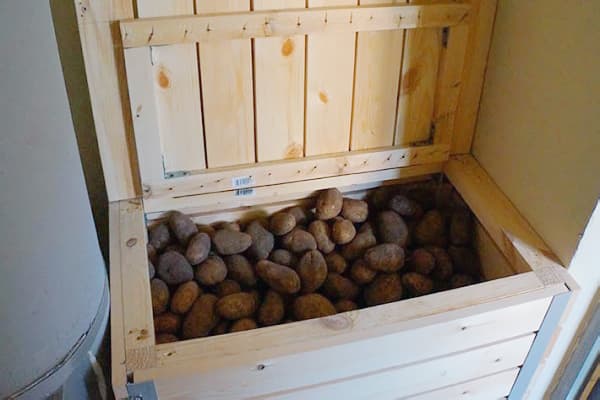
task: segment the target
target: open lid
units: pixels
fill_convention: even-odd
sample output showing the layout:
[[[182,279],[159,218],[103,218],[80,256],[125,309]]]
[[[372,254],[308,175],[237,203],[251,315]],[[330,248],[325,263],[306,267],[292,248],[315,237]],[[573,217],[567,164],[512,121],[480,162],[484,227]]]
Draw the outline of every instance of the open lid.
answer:
[[[254,11],[250,11],[250,1],[232,2],[197,0],[196,15],[172,16],[195,12],[159,0],[138,2],[137,19],[121,20],[120,25],[128,91],[137,157],[130,157],[134,171],[139,170],[146,212],[152,213],[195,206],[217,209],[234,204],[242,206],[267,198],[271,201],[322,188],[374,182],[440,171],[441,164],[448,159],[468,37],[470,5],[454,2],[423,5],[400,5],[356,6],[356,0],[337,0],[334,7],[320,7],[332,1],[309,1],[310,8],[303,8],[305,1],[287,1],[288,9],[262,11],[273,7],[268,0],[253,0]]]

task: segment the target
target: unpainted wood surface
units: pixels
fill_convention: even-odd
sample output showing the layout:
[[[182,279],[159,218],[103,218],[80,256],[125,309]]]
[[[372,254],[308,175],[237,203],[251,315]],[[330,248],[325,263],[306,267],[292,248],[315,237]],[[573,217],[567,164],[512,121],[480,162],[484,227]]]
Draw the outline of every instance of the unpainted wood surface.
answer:
[[[482,273],[485,280],[500,279],[515,274],[515,272],[504,256],[485,229],[478,221],[475,226],[475,240],[476,246],[481,263]]]

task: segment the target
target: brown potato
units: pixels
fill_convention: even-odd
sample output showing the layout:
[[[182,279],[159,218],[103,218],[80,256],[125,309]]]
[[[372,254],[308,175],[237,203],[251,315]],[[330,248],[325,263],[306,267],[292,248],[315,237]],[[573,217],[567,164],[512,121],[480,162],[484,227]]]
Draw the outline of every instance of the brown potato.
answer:
[[[376,221],[379,235],[378,238],[383,243],[393,243],[405,248],[408,238],[408,227],[402,217],[393,211],[384,211],[377,214]]]
[[[472,216],[468,210],[458,210],[452,213],[449,234],[450,241],[453,245],[464,246],[471,244],[473,240],[474,229]]]
[[[170,334],[157,334],[155,338],[156,345],[160,344],[164,344],[171,343],[179,341],[179,339],[176,335]]]
[[[403,217],[412,218],[419,218],[423,213],[423,209],[418,203],[411,199],[401,194],[397,194],[391,198],[388,204],[389,209],[390,209],[398,214]]]
[[[256,265],[256,271],[258,275],[269,287],[278,292],[292,294],[297,293],[301,288],[301,281],[299,275],[292,269],[288,267],[265,260],[261,260]]]
[[[329,273],[322,287],[322,291],[324,295],[333,300],[352,299],[356,298],[360,291],[359,287],[351,280],[341,275],[333,273]]]
[[[387,205],[389,199],[390,193],[389,187],[380,187],[373,191],[369,195],[369,202],[375,210],[383,210]]]
[[[302,253],[309,250],[317,250],[317,245],[315,239],[310,233],[300,228],[296,228],[282,238],[282,244],[284,248],[295,253]]]
[[[215,230],[228,230],[238,232],[242,231],[241,230],[239,223],[235,222],[220,222],[215,225]]]
[[[430,252],[423,248],[419,248],[414,250],[411,255],[409,259],[409,263],[413,271],[421,274],[428,275],[434,270],[436,265],[434,256]]]
[[[405,257],[403,248],[396,244],[390,243],[385,243],[373,247],[365,252],[364,259],[369,268],[376,271],[387,272],[395,272],[401,269],[404,265],[404,261]]]
[[[413,233],[416,243],[422,245],[435,244],[439,243],[440,238],[444,236],[444,221],[441,213],[437,210],[431,210],[426,213],[420,221],[416,225]]]
[[[358,231],[359,235],[361,233],[370,233],[374,236],[375,232],[371,223],[367,221],[361,225]]]
[[[436,189],[435,200],[437,208],[449,208],[453,207],[452,200],[454,189],[452,185],[448,183],[441,183]]]
[[[296,269],[301,281],[301,291],[303,294],[315,292],[324,282],[327,276],[328,271],[326,262],[322,254],[317,250],[312,250],[307,252],[302,256]]]
[[[267,259],[274,246],[274,235],[263,227],[257,219],[248,225],[245,231],[251,238],[252,243],[249,249],[249,254],[257,260]]]
[[[258,327],[256,322],[253,319],[249,318],[243,318],[232,323],[230,330],[231,333],[245,331],[255,329]]]
[[[217,326],[212,330],[210,334],[213,335],[219,335],[228,333],[230,328],[231,322],[227,320],[221,320]]]
[[[191,237],[198,233],[198,229],[193,221],[186,215],[177,211],[175,211],[170,214],[169,221],[169,226],[174,234],[176,238],[182,245],[186,246]]]
[[[339,253],[335,252],[331,252],[325,256],[325,260],[327,264],[328,272],[338,273],[339,274],[343,274],[347,268],[347,261]]]
[[[216,307],[217,312],[220,317],[230,320],[236,320],[249,317],[256,311],[257,305],[254,296],[249,293],[241,292],[228,295],[218,300]]]
[[[148,258],[153,264],[157,262],[158,260],[158,253],[154,246],[149,243],[147,243],[147,250]]]
[[[206,233],[212,240],[212,238],[216,232],[216,230],[211,225],[207,225],[200,224],[196,226],[198,230],[200,232]]]
[[[445,249],[439,247],[431,246],[427,246],[426,249],[429,252],[434,256],[435,260],[435,267],[431,274],[432,278],[439,281],[444,281],[449,279],[452,275],[454,270],[451,259],[449,255]]]
[[[273,215],[270,219],[269,226],[271,232],[277,236],[281,236],[286,234],[292,231],[296,225],[296,221],[295,217],[291,214],[286,212],[278,212]]]
[[[281,249],[276,249],[270,254],[269,259],[275,263],[278,264],[290,267],[295,269],[298,263],[298,258],[294,254],[287,250]]]
[[[236,280],[226,279],[216,285],[215,291],[216,295],[220,298],[233,294],[241,292],[241,288],[239,283]]]
[[[195,301],[202,292],[200,288],[196,282],[192,280],[181,285],[176,289],[173,295],[171,300],[170,307],[171,311],[178,314],[183,314],[187,313],[192,306]]]
[[[479,276],[481,272],[479,257],[473,249],[466,247],[450,246],[448,249],[448,253],[452,261],[452,263],[456,272],[465,274],[473,276]]]
[[[410,295],[415,296],[419,296],[426,295],[434,291],[434,283],[431,279],[424,275],[414,272],[410,272],[403,275],[401,279],[404,286]]]
[[[205,261],[196,268],[195,275],[195,279],[202,284],[210,286],[215,285],[223,281],[226,277],[228,273],[227,267],[223,260],[219,256],[215,255],[210,255]]]
[[[329,253],[335,249],[335,243],[331,239],[331,234],[330,229],[326,222],[320,220],[316,220],[311,222],[308,228],[309,233],[312,234],[316,241],[318,249],[325,254]]]
[[[216,327],[219,322],[219,318],[216,312],[217,297],[211,294],[203,294],[195,301],[192,307],[184,319],[182,327],[182,337],[186,339],[204,337],[208,335],[212,329]]]
[[[164,252],[168,252],[171,251],[176,252],[184,256],[185,256],[186,250],[181,244],[177,243],[172,243],[174,244],[169,244],[169,245],[165,247]]]
[[[216,232],[213,239],[214,246],[217,252],[222,255],[230,255],[242,253],[250,247],[252,243],[252,238],[249,234],[227,229],[221,229]]]
[[[170,293],[167,285],[161,280],[157,278],[151,280],[150,285],[151,289],[152,307],[154,315],[159,315],[166,311],[167,307],[169,303]]]
[[[261,305],[262,298],[261,293],[256,289],[254,289],[249,292],[253,297],[255,301],[255,304],[259,305],[260,303]]]
[[[350,276],[353,281],[359,285],[364,285],[369,283],[373,281],[377,274],[377,271],[370,269],[367,264],[363,259],[359,259],[354,262],[350,270]]]
[[[364,291],[364,298],[367,305],[372,306],[396,301],[401,299],[403,294],[401,278],[397,273],[392,273],[388,274],[379,274],[374,280]]]
[[[154,317],[154,326],[155,332],[159,334],[164,333],[177,334],[181,326],[181,315],[176,314],[168,312],[163,313]]]
[[[171,238],[170,233],[168,227],[164,224],[158,224],[153,226],[149,229],[148,236],[148,242],[154,249],[158,251],[162,250],[171,242]]]
[[[271,326],[280,323],[285,314],[285,307],[283,299],[280,294],[272,290],[269,290],[266,295],[258,311],[257,318],[259,323],[264,326]]]
[[[313,293],[298,297],[294,302],[293,307],[294,316],[298,320],[305,320],[323,317],[336,314],[336,310],[332,303],[326,298],[319,294]]]
[[[206,260],[210,251],[211,247],[211,240],[207,233],[200,232],[192,237],[189,242],[188,246],[186,250],[185,255],[187,259],[191,265],[197,265],[201,263]]]
[[[357,259],[362,257],[367,250],[368,249],[376,245],[376,239],[372,232],[371,232],[367,231],[357,234],[353,240],[348,244],[343,246],[341,253],[344,258],[349,261],[353,261]]]
[[[358,309],[358,305],[354,302],[350,300],[341,300],[336,303],[335,304],[334,306],[337,312],[340,313],[351,311]]]
[[[289,214],[293,215],[296,221],[296,225],[301,225],[305,224],[308,220],[309,216],[306,210],[303,208],[299,206],[295,206],[290,208],[286,210]]]
[[[422,206],[424,210],[429,210],[435,207],[436,203],[436,184],[427,182],[411,189],[407,192],[407,196],[412,199],[418,203]]]
[[[336,244],[343,245],[348,243],[352,241],[356,235],[356,230],[352,222],[349,220],[337,217],[334,221],[331,231],[331,235],[332,239]]]
[[[194,276],[194,272],[191,266],[185,257],[180,253],[173,251],[167,251],[160,256],[159,258],[156,272],[159,278],[169,285],[177,285],[192,280]]]
[[[343,203],[343,199],[342,195],[340,191],[336,189],[329,189],[320,192],[317,199],[316,204],[316,218],[322,220],[326,220],[331,219],[339,215],[342,209]]]
[[[345,198],[343,200],[342,212],[342,216],[353,223],[361,223],[367,220],[368,216],[368,205],[365,201],[353,199]]]
[[[151,260],[149,258],[148,263],[148,268],[149,278],[150,280],[154,278],[155,274],[155,268]]]
[[[475,283],[476,282],[474,278],[469,275],[463,274],[454,274],[450,279],[450,280],[449,284],[451,289],[454,289],[471,285]]]
[[[257,281],[256,276],[254,269],[248,260],[242,255],[232,255],[225,258],[226,265],[227,269],[227,277],[236,281],[242,286],[247,288],[255,286]]]

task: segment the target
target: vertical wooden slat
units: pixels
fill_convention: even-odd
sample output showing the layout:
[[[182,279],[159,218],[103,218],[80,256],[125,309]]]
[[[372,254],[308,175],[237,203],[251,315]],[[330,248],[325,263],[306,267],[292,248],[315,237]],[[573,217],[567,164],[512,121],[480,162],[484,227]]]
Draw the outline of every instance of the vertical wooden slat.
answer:
[[[354,98],[354,108],[352,126],[352,137],[351,150],[361,150],[393,145],[396,118],[398,87],[401,67],[404,36],[404,30],[378,32],[362,32],[358,34],[357,46]],[[406,3],[406,0],[360,0],[359,5],[392,4]]]
[[[236,165],[255,162],[255,151],[252,58],[251,42],[248,38],[239,40],[213,41],[199,44],[199,53],[201,73],[207,159],[208,168]],[[250,11],[250,0],[196,0],[196,13]]]
[[[192,43],[183,45],[161,46],[153,47],[151,51],[153,78],[148,84],[152,85],[155,97],[163,160],[165,172],[197,170],[206,168],[200,97],[200,89],[196,46]],[[156,0],[137,0],[138,17],[149,17],[183,15],[194,14],[194,5],[193,0],[176,0],[172,1]]]
[[[348,151],[350,146],[350,138],[353,84],[356,34],[335,33],[309,35],[307,43],[307,66],[306,77],[307,81],[306,104],[306,135],[305,154],[309,156]],[[331,6],[356,5],[358,0],[308,0],[308,8]]]
[[[269,161],[302,157],[304,148],[304,102],[305,36],[299,36],[256,39],[254,44],[255,60],[255,84],[257,161]],[[254,10],[267,10],[291,8],[303,8],[306,0],[254,0]]]

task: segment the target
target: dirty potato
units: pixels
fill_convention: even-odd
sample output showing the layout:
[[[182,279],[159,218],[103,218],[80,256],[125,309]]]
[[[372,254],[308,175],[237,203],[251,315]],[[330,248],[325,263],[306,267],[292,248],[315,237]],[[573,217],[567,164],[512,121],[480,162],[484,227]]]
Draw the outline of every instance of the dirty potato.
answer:
[[[148,242],[156,251],[160,251],[164,249],[171,241],[171,236],[167,225],[163,224],[158,224],[153,226],[149,229],[148,236]]]
[[[323,191],[319,193],[316,203],[316,218],[322,220],[328,220],[333,218],[339,215],[342,209],[343,203],[343,199],[342,195],[340,191],[336,189],[329,189]]]
[[[259,277],[272,289],[281,293],[294,294],[301,290],[301,281],[296,271],[288,267],[265,260],[261,260],[256,265],[256,271]]]
[[[337,312],[340,313],[351,311],[358,309],[358,305],[354,302],[350,300],[341,300],[337,302],[336,302],[334,306]]]
[[[430,252],[423,248],[419,248],[414,250],[411,254],[409,259],[409,263],[413,271],[421,274],[428,275],[434,270],[436,265],[435,258]]]
[[[222,298],[217,301],[216,306],[217,314],[221,317],[228,320],[236,320],[249,317],[256,311],[257,305],[254,296],[249,293],[242,292],[231,294]]]
[[[334,242],[339,245],[343,245],[348,243],[352,241],[356,235],[356,230],[353,223],[349,220],[337,217],[334,221],[331,230],[331,237]]]
[[[250,330],[255,329],[258,327],[256,321],[250,318],[244,318],[234,322],[231,324],[230,333],[232,333]]]
[[[259,221],[255,220],[247,226],[245,232],[250,235],[252,244],[249,249],[249,254],[257,260],[267,259],[274,246],[274,235],[262,226]]]
[[[469,275],[465,274],[456,274],[451,277],[449,282],[450,288],[454,289],[471,285],[475,283],[475,279]]]
[[[236,281],[243,287],[254,287],[257,281],[253,266],[251,264],[243,255],[238,254],[225,257],[225,261],[227,269],[227,277]]]
[[[216,312],[217,297],[211,294],[204,294],[199,296],[188,313],[185,317],[182,326],[182,338],[189,339],[203,337],[207,336],[212,329],[216,327],[220,320]]]
[[[333,273],[329,273],[322,287],[323,294],[332,300],[353,299],[357,297],[361,289],[351,280],[341,275]]]
[[[315,239],[310,233],[300,228],[295,228],[289,233],[282,237],[282,244],[284,248],[295,253],[302,253],[309,250],[317,250],[317,245]]]
[[[250,247],[252,243],[252,238],[249,234],[227,229],[221,229],[216,232],[213,239],[214,246],[217,252],[222,255],[230,255],[242,253]]]
[[[426,295],[430,293],[434,290],[434,283],[431,279],[424,275],[414,272],[410,272],[403,275],[401,279],[404,286],[409,294],[416,297]]]
[[[151,292],[153,314],[157,315],[161,314],[165,312],[169,303],[170,293],[168,287],[165,282],[157,278],[151,280],[150,284]]]
[[[479,276],[481,271],[479,257],[473,249],[466,247],[450,246],[448,249],[448,253],[452,261],[453,266],[455,271],[465,274],[473,276]]]
[[[378,272],[368,267],[367,263],[364,259],[359,259],[354,262],[350,270],[350,276],[353,281],[359,285],[365,285],[373,281]]]
[[[365,252],[364,257],[367,266],[372,270],[384,272],[396,272],[404,266],[405,257],[403,248],[396,244],[390,243],[384,243],[371,248]]]
[[[269,259],[275,263],[278,264],[293,268],[295,269],[298,263],[298,259],[296,255],[287,250],[281,249],[276,249],[270,254]]]
[[[329,226],[325,221],[320,220],[316,220],[311,222],[308,228],[309,233],[313,236],[317,244],[317,248],[324,254],[328,254],[335,249],[335,243],[331,239],[331,232]]]
[[[287,212],[278,212],[273,215],[270,219],[269,224],[269,228],[272,233],[278,236],[284,235],[290,232],[294,229],[296,225],[296,221],[295,217],[291,214]]]
[[[360,200],[345,198],[343,200],[342,212],[342,216],[353,223],[362,223],[367,220],[368,216],[368,206],[367,202]]]
[[[260,324],[264,326],[271,326],[280,323],[285,315],[285,307],[283,299],[281,295],[273,290],[269,290],[266,295],[261,305],[258,310],[257,319]]]
[[[474,227],[473,226],[473,220],[471,214],[468,210],[457,210],[452,214],[451,218],[449,236],[450,241],[453,245],[460,246],[465,246],[470,244],[473,240]]]
[[[323,317],[336,314],[336,310],[332,303],[326,298],[319,294],[313,293],[298,297],[294,302],[293,307],[294,316],[298,320],[305,320]]]
[[[172,297],[170,305],[170,310],[175,313],[179,314],[183,314],[187,313],[201,293],[201,289],[196,282],[192,280],[181,285],[176,289]]]
[[[185,255],[187,259],[191,265],[197,265],[205,261],[209,254],[211,247],[211,240],[208,234],[201,232],[192,237],[189,242],[188,246],[186,250]]]
[[[199,232],[194,222],[186,215],[177,211],[175,211],[170,214],[169,219],[169,226],[174,234],[176,238],[182,245],[186,246],[191,238],[193,236]]]
[[[328,271],[334,273],[343,274],[347,268],[348,263],[344,257],[337,252],[331,252],[325,256],[325,260],[327,264]]]
[[[376,245],[377,241],[373,233],[367,230],[368,231],[362,232],[357,234],[353,240],[348,244],[342,247],[341,253],[344,258],[349,261],[353,261],[363,256],[366,251],[370,248]]]
[[[210,255],[204,262],[197,267],[195,273],[195,277],[197,281],[204,285],[210,286],[215,285],[223,281],[226,277],[228,272],[227,267],[225,263],[219,256],[215,255]]]
[[[210,333],[210,335],[219,335],[228,333],[230,329],[231,322],[227,320],[221,320],[216,326]]]
[[[326,262],[322,254],[317,250],[312,250],[305,253],[301,258],[296,269],[301,281],[301,292],[304,294],[311,293],[317,290],[324,282],[327,276],[328,271]]]
[[[296,225],[301,225],[305,224],[308,220],[309,219],[309,215],[307,211],[303,208],[299,206],[293,206],[285,211],[295,217],[296,223]]]
[[[368,306],[373,306],[381,304],[393,302],[401,299],[403,294],[402,284],[400,276],[396,273],[391,273],[389,274],[379,274],[374,280],[364,291],[364,297],[365,301]]]
[[[192,280],[194,273],[192,267],[183,255],[174,251],[168,251],[160,255],[156,271],[159,278],[169,285],[177,285]]]
[[[148,263],[148,270],[149,278],[150,280],[154,278],[155,274],[155,268],[151,260],[149,258]]]
[[[405,248],[407,241],[409,232],[406,224],[402,217],[393,211],[384,211],[377,214],[376,221],[379,238],[382,243],[393,243]]]
[[[169,312],[164,313],[156,316],[154,316],[154,328],[156,333],[160,334],[164,333],[173,334],[177,334],[181,326],[181,315]]]
[[[440,243],[440,239],[444,236],[444,218],[438,210],[429,210],[416,225],[413,234],[416,243],[423,245],[430,245]]]
[[[240,285],[236,280],[226,279],[216,285],[215,290],[216,295],[220,298],[227,296],[231,294],[238,293],[242,291]]]
[[[389,209],[395,212],[403,217],[412,218],[418,218],[422,215],[423,211],[422,207],[418,203],[402,194],[397,194],[391,198],[388,204]]]
[[[431,273],[431,277],[435,280],[440,281],[445,281],[449,279],[453,273],[454,270],[451,258],[450,257],[446,250],[440,247],[432,246],[427,246],[425,249],[434,256],[435,260],[435,267]]]

